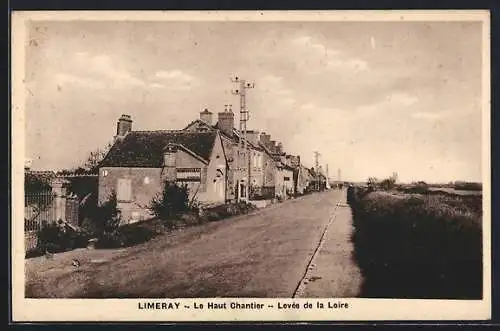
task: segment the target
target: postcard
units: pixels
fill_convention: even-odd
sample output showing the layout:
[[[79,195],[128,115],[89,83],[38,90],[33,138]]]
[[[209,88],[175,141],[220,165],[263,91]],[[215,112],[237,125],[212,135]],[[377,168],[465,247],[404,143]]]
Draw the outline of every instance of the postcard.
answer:
[[[289,321],[486,320],[491,318],[490,79],[490,12],[473,10],[397,11],[40,11],[12,13],[12,315],[14,321],[94,321],[198,322],[203,321]]]

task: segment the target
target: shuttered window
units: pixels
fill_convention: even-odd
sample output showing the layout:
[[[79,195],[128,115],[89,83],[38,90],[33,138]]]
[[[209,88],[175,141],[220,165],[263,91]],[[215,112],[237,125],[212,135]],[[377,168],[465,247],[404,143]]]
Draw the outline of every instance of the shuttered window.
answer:
[[[117,188],[117,200],[120,201],[129,202],[127,201],[132,201],[132,184],[131,179],[118,179]]]

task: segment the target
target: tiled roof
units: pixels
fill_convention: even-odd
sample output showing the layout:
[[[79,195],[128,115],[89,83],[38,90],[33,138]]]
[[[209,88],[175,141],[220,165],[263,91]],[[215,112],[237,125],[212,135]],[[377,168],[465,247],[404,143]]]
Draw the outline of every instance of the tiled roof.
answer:
[[[181,145],[203,159],[208,161],[210,157],[216,136],[216,132],[188,132],[179,130],[173,131],[133,131],[129,133],[122,139],[116,141],[100,165],[102,167],[162,167],[163,163],[163,148],[169,144],[177,144]]]
[[[222,136],[236,143],[240,142],[242,138],[242,134],[235,128],[233,128],[233,135],[232,137],[228,136],[225,132],[220,129],[219,122],[217,121],[214,125],[210,125],[207,123],[199,119],[196,119],[188,124],[183,130],[185,130],[191,126],[196,123],[202,124],[209,129],[215,130],[219,129],[221,136]],[[260,144],[254,144],[248,140],[248,144],[256,150],[262,151]],[[248,130],[248,132],[254,132],[254,130]]]

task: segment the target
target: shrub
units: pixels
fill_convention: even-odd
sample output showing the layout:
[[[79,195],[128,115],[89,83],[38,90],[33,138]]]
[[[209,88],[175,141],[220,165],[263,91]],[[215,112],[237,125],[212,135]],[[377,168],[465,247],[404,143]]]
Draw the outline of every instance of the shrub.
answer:
[[[107,201],[98,207],[98,216],[102,221],[102,232],[106,233],[110,233],[116,230],[120,226],[121,220],[121,214],[117,207],[117,197],[115,192],[113,191]]]
[[[42,176],[33,174],[28,172],[29,173],[25,173],[24,180],[24,188],[26,193],[35,193],[51,191],[52,188],[50,182],[51,178],[47,176]]]
[[[209,208],[204,210],[202,218],[207,221],[211,222],[212,221],[216,221],[224,219],[229,217],[248,213],[258,208],[254,205],[249,203],[243,202],[239,202],[237,203],[230,203]]]
[[[97,201],[95,201],[96,205],[95,207],[88,207],[86,215],[82,223],[82,227],[95,236],[99,237],[106,233],[110,233],[116,230],[120,226],[121,220],[120,212],[117,207],[117,200],[116,193],[113,191],[108,198],[107,201],[100,205],[97,205]],[[88,204],[94,204],[91,200]]]
[[[395,179],[393,178],[389,178],[382,180],[380,184],[380,187],[385,190],[390,190],[394,188],[395,186]]]
[[[162,193],[153,198],[150,204],[149,208],[156,217],[166,221],[172,221],[182,213],[189,210],[189,193],[187,185],[179,186],[175,183],[166,181]],[[175,225],[171,222],[169,222],[170,225]]]
[[[45,223],[42,228],[38,233],[37,247],[36,250],[42,253],[48,251],[52,253],[61,252],[78,248],[86,247],[90,235],[86,232],[76,231],[67,226],[61,220],[57,222]]]
[[[454,188],[457,190],[467,190],[478,191],[482,190],[482,183],[466,182],[455,182],[454,184]]]
[[[146,242],[153,238],[155,234],[153,230],[149,228],[134,224],[131,224],[122,226],[111,232],[106,232],[101,235],[96,245],[97,248],[103,249],[128,247]]]

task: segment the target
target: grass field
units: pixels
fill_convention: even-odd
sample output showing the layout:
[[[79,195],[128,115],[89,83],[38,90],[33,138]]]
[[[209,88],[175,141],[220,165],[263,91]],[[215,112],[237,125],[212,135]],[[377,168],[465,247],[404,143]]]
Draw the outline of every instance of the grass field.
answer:
[[[482,297],[482,197],[478,195],[462,195],[445,193],[409,194],[398,192],[378,191],[370,192],[364,189],[351,188],[348,193],[348,199],[353,211],[354,230],[353,239],[356,258],[365,279],[362,296],[367,297],[449,299],[478,299]]]

